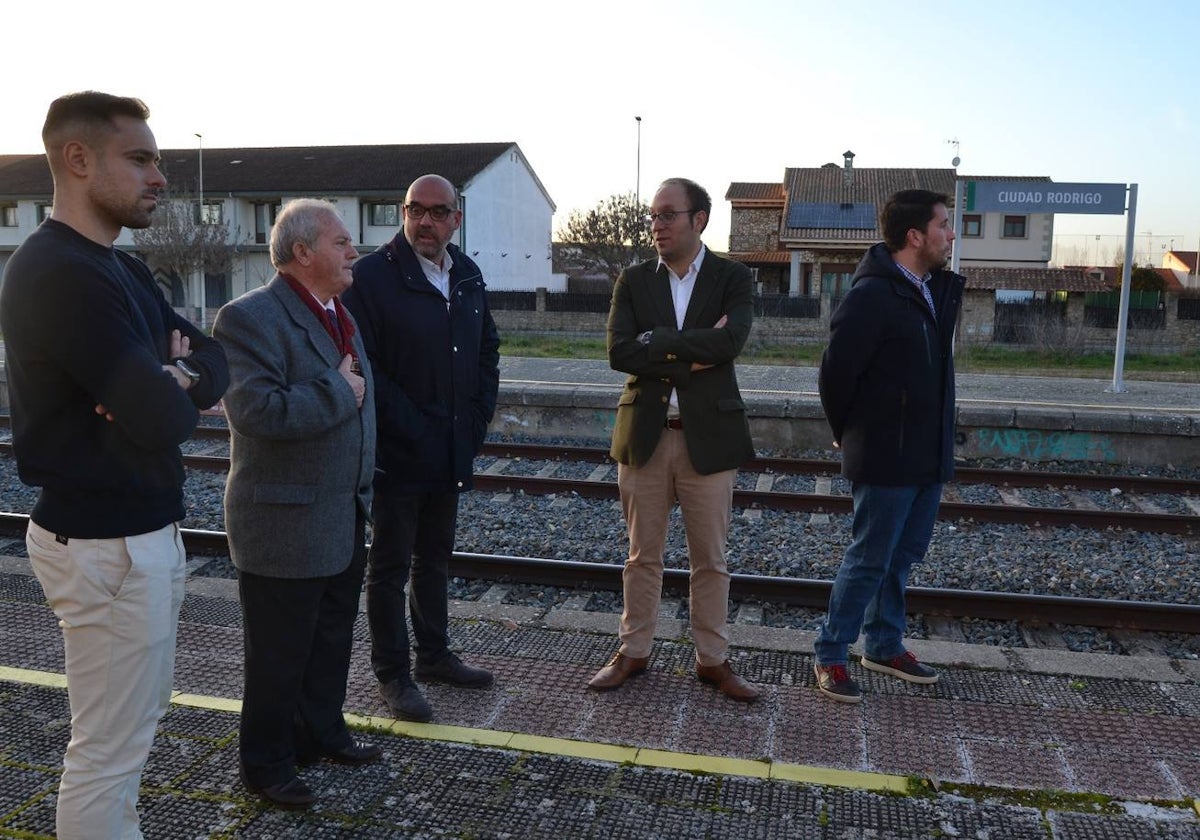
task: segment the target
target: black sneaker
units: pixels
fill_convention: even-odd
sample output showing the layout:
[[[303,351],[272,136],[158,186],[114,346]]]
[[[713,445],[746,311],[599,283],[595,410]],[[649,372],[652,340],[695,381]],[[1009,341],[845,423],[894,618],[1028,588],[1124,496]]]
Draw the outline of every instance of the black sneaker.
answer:
[[[845,703],[856,703],[860,702],[862,695],[860,687],[849,675],[845,665],[836,664],[825,666],[814,664],[814,670],[819,690],[825,695],[833,700]]]
[[[451,652],[431,663],[418,659],[414,671],[415,679],[424,682],[440,682],[464,688],[490,688],[493,683],[493,675],[486,670],[467,665]]]
[[[897,677],[909,682],[919,684],[935,684],[939,678],[938,672],[932,668],[919,662],[913,653],[907,651],[901,655],[886,661],[878,661],[862,656],[861,663],[864,668]]]

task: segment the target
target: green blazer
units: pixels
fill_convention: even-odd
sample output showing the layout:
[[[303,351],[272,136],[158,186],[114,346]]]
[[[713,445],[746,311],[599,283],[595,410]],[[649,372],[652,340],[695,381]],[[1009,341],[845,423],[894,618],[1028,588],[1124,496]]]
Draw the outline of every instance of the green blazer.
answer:
[[[737,384],[734,363],[749,335],[753,317],[751,272],[745,265],[718,257],[708,250],[703,258],[682,328],[678,329],[667,269],[656,258],[622,271],[614,287],[607,331],[608,358],[612,368],[629,374],[619,400],[610,456],[621,464],[637,467],[648,463],[664,430],[671,388],[677,389],[682,430],[693,469],[704,475],[735,468],[754,456],[744,403]],[[693,361],[713,366],[692,372]],[[638,339],[645,331],[652,331],[647,344]],[[713,327],[724,316],[728,319],[724,327]]]

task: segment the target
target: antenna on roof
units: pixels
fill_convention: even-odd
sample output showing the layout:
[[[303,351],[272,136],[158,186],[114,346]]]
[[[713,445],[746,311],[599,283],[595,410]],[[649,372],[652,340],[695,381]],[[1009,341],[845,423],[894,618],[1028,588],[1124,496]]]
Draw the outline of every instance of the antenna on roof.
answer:
[[[961,159],[959,155],[960,147],[960,141],[956,139],[949,139],[945,142],[954,146],[955,154],[951,161],[951,165],[956,168],[960,165]]]

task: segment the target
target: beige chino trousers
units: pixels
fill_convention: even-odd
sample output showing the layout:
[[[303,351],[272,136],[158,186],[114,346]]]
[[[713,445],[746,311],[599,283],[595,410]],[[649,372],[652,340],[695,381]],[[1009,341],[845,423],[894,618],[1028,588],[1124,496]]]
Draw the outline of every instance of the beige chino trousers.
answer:
[[[65,545],[54,534],[30,521],[26,539],[31,565],[62,628],[71,716],[71,738],[66,751],[57,804],[56,827],[58,840],[138,840],[142,837],[136,805],[141,774],[148,757],[158,721],[167,709],[171,692],[178,617],[184,594],[185,553],[176,523],[150,533],[115,539],[69,539]]]
[[[703,476],[694,470],[688,455],[682,430],[664,429],[651,460],[639,468],[618,464],[618,484],[630,542],[630,552],[623,571],[624,607],[619,627],[620,652],[629,657],[641,658],[649,655],[655,633],[663,579],[663,562],[670,512],[677,499],[682,513],[690,564],[690,603],[691,629],[698,663],[707,666],[720,665],[727,657],[729,635],[727,627],[729,582],[725,551],[730,522],[736,469]]]

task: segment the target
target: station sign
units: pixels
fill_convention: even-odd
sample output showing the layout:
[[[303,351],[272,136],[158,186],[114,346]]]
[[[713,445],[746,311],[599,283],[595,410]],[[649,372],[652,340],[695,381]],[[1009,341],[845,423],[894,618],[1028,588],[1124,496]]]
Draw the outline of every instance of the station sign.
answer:
[[[995,212],[1019,214],[1044,213],[1125,215],[1127,188],[1125,184],[1098,183],[1057,183],[1046,181],[976,181],[966,180],[965,212]]]

